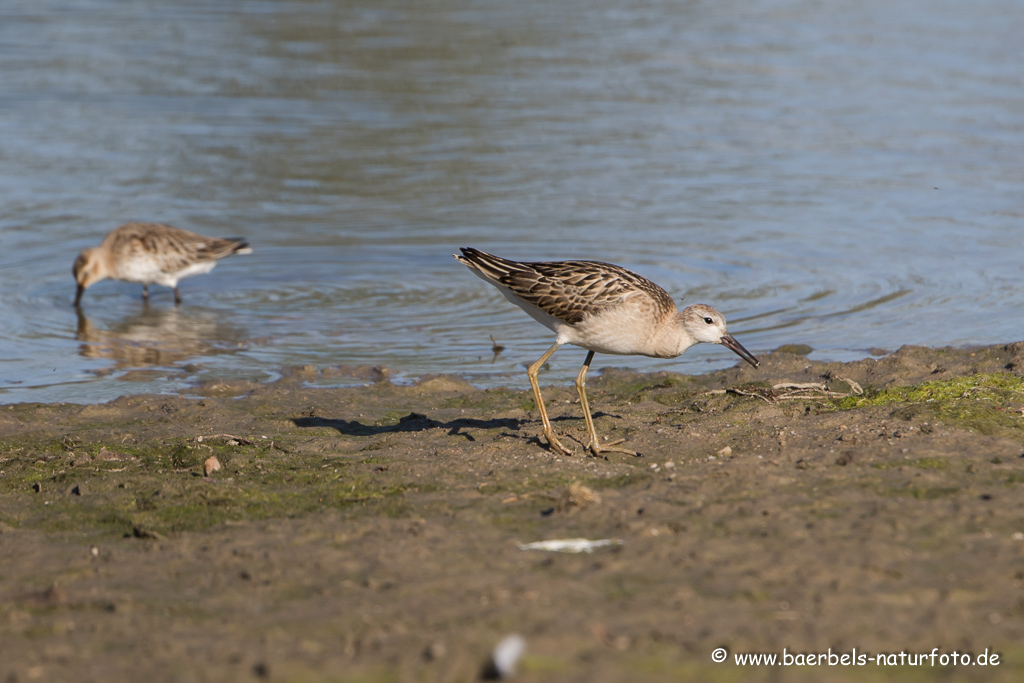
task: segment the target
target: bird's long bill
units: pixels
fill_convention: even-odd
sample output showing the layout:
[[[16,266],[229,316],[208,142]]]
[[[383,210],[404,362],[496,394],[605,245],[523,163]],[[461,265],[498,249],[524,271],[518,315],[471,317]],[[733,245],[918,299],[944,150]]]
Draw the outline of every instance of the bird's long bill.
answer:
[[[74,306],[78,307],[80,303],[80,300],[85,290],[84,286],[78,283],[77,287],[76,294],[74,302]]]
[[[754,367],[759,367],[759,360],[743,347],[732,335],[726,334],[721,339],[721,344],[735,353]]]

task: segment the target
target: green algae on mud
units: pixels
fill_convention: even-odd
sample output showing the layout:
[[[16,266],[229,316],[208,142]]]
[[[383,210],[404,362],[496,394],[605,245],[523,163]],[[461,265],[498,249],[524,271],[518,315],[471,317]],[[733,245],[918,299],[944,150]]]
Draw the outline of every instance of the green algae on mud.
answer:
[[[296,418],[296,430],[258,439],[180,437],[159,439],[156,443],[105,445],[65,436],[60,439],[25,440],[0,446],[0,493],[6,500],[0,519],[10,526],[55,532],[77,531],[98,534],[129,535],[143,532],[161,534],[201,530],[223,522],[297,516],[359,507],[359,514],[392,516],[408,513],[405,495],[441,492],[445,487],[429,479],[399,476],[389,471],[394,458],[387,453],[396,445],[378,437],[400,433],[446,429],[419,414],[390,411],[370,424],[348,424],[344,428],[351,434],[375,438],[367,443],[357,439],[349,453],[323,452],[295,443],[302,425],[315,424],[315,420]],[[553,471],[529,476],[525,488],[553,490],[578,480],[579,476]],[[584,477],[581,482],[597,489],[623,486],[647,475],[642,471],[608,477]],[[488,492],[523,492],[524,480],[497,471],[486,482]],[[213,476],[203,476],[203,462],[214,455],[224,468]],[[491,432],[470,420],[476,434]],[[448,433],[466,428],[462,425],[447,428]]]
[[[111,453],[104,447],[78,447],[59,460],[11,458],[11,450],[0,450],[0,458],[4,458],[4,475],[0,480],[0,493],[25,500],[18,510],[5,514],[6,523],[20,527],[36,527],[51,531],[92,531],[98,533],[129,533],[138,528],[160,533],[196,530],[230,520],[257,519],[306,513],[400,493],[393,487],[381,487],[364,475],[349,477],[351,484],[343,494],[324,486],[322,459],[303,457],[286,464],[278,457],[267,457],[271,449],[217,448],[203,449],[185,442],[164,444],[157,448],[123,447],[111,460],[96,461],[88,451]],[[202,477],[202,459],[215,454],[225,467],[225,475],[215,479]],[[47,449],[34,449],[37,455]]]
[[[218,383],[195,391],[206,398],[132,397],[92,406],[30,404],[0,407],[0,544],[7,558],[0,583],[0,675],[20,679],[121,678],[249,680],[258,671],[283,680],[473,680],[491,646],[507,632],[521,632],[529,643],[520,674],[529,681],[658,681],[677,674],[708,680],[814,680],[823,672],[758,671],[709,663],[710,650],[807,652],[850,647],[877,652],[930,650],[937,645],[1004,654],[998,670],[945,669],[945,680],[1019,681],[1024,660],[1019,644],[1024,636],[1024,434],[1020,431],[1021,347],[1011,345],[982,349],[903,349],[886,357],[845,364],[816,362],[789,350],[763,356],[761,369],[741,367],[697,377],[606,370],[588,383],[599,434],[627,439],[644,457],[557,457],[544,448],[529,390],[480,390],[454,378],[436,377],[407,388],[385,382],[351,389],[316,389],[294,375],[268,385]],[[581,452],[586,434],[573,386],[544,388],[555,430]],[[863,396],[782,401],[767,398],[774,383],[831,383],[848,377],[865,387]],[[621,539],[623,544],[580,557],[518,550],[521,542],[575,537]],[[566,505],[566,491],[574,484],[592,489],[588,504]],[[829,680],[863,680],[878,673],[828,670]],[[213,455],[223,468],[204,477],[203,462]]]
[[[125,534],[142,529],[162,534],[200,530],[223,522],[303,515],[358,506],[372,514],[402,514],[406,494],[443,491],[447,485],[418,476],[416,480],[388,475],[395,435],[407,432],[423,434],[439,430],[468,440],[518,438],[533,405],[527,393],[501,389],[481,391],[447,378],[428,380],[434,406],[450,415],[487,414],[488,419],[461,417],[444,422],[408,410],[408,395],[399,408],[388,406],[403,390],[383,383],[369,390],[383,408],[366,420],[319,417],[324,408],[304,408],[286,424],[279,421],[259,436],[203,439],[196,429],[163,429],[159,438],[138,439],[127,426],[150,421],[145,413],[157,412],[159,423],[182,408],[158,397],[128,399],[120,421],[116,411],[96,409],[106,420],[81,419],[76,425],[73,414],[88,417],[89,408],[35,404],[9,406],[7,412],[34,426],[36,433],[0,443],[0,492],[11,497],[1,516],[7,525],[55,531],[88,531],[100,534]],[[735,394],[709,394],[706,390],[743,377],[748,392],[772,385],[741,368],[705,377],[677,376],[667,372],[647,376],[609,369],[591,383],[602,398],[594,403],[598,420],[611,418],[615,437],[642,437],[648,430],[683,432],[712,414],[729,415],[729,422],[717,430],[718,437],[766,436],[771,431],[748,423],[760,404]],[[868,387],[865,394],[838,399],[799,402],[777,407],[784,414],[886,407],[899,420],[927,419],[987,434],[1020,438],[1024,382],[1017,373],[1002,371],[959,376],[904,386]],[[519,481],[492,471],[487,490],[522,493],[524,488],[553,490],[578,480],[595,488],[622,487],[644,476],[642,465],[624,460],[627,473],[593,479],[553,472]],[[271,388],[250,392],[252,406],[239,412],[266,418],[289,410]],[[873,462],[876,470],[895,467],[946,468],[945,458],[924,457],[914,462]],[[202,462],[215,455],[225,469],[215,477],[202,477]],[[787,348],[767,358],[777,364],[799,355]],[[304,443],[318,437],[334,447],[308,449]],[[327,389],[305,392],[309,404],[325,396]],[[82,438],[86,425],[91,432],[122,438]],[[947,362],[958,354],[944,349],[932,352]],[[352,458],[353,445],[359,454],[380,453],[379,458]],[[553,390],[555,400],[567,402],[562,388]],[[607,403],[617,407],[614,416],[601,410]],[[526,437],[532,448],[542,446],[535,437]],[[626,406],[636,419],[621,419]],[[230,395],[230,389],[219,383],[218,393]],[[216,398],[185,403],[210,405]],[[555,423],[578,420],[571,413]],[[64,422],[62,430],[42,429]],[[828,368],[821,374],[827,381],[833,372]],[[424,396],[423,386],[411,393]]]
[[[894,408],[894,415],[906,419],[929,416],[955,426],[976,430],[984,434],[1016,434],[1021,430],[1024,413],[1024,378],[1008,372],[1001,372],[964,376],[926,382],[915,385],[894,387],[868,391],[864,396],[852,396],[834,401],[836,407],[843,410],[873,406],[889,406]]]

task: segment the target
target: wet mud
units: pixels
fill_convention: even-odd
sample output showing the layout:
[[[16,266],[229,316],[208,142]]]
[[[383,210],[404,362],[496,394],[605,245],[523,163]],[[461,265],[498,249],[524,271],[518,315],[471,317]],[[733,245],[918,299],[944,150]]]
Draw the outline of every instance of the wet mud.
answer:
[[[585,456],[585,428],[574,386],[543,388],[556,431],[578,453],[564,458],[546,449],[524,371],[523,390],[481,390],[453,377],[432,377],[414,386],[394,386],[384,370],[365,371],[366,386],[344,389],[312,388],[323,371],[299,368],[273,384],[213,383],[196,388],[191,396],[135,396],[95,405],[18,404],[0,407],[0,676],[5,680],[298,681],[471,681],[484,675],[490,650],[505,636],[520,633],[527,645],[515,678],[523,681],[806,680],[1016,681],[1024,673],[1024,343],[973,349],[902,348],[895,353],[848,364],[812,362],[796,346],[766,355],[761,368],[739,367],[702,376],[604,370],[587,385],[598,433],[643,455]],[[930,652],[936,647],[945,652],[997,652],[999,665],[985,667],[738,667],[731,655],[749,652]],[[587,554],[520,549],[525,543],[576,538],[613,541]],[[711,661],[718,646],[730,652],[725,664]]]

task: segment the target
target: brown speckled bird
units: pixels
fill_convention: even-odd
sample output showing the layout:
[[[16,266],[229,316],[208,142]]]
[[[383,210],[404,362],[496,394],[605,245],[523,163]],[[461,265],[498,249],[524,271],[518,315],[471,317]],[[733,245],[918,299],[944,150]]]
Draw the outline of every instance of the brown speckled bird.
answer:
[[[133,222],[122,225],[110,232],[99,246],[84,250],[74,262],[73,273],[78,285],[74,305],[78,306],[85,289],[99,281],[110,278],[143,284],[143,300],[148,299],[148,284],[156,284],[173,288],[176,304],[182,301],[176,284],[182,278],[208,272],[215,267],[217,260],[236,253],[252,253],[247,243],[243,238],[218,238],[206,237],[189,231],[158,223]]]
[[[478,276],[499,289],[506,298],[556,334],[555,343],[527,371],[542,420],[545,437],[553,451],[568,455],[572,451],[558,441],[551,426],[538,384],[538,371],[562,344],[573,344],[589,351],[575,382],[590,438],[587,448],[594,456],[603,451],[617,451],[637,455],[634,451],[613,447],[624,440],[601,444],[595,430],[585,390],[586,373],[596,352],[623,355],[639,355],[673,359],[695,344],[703,342],[722,344],[756,368],[760,362],[727,332],[724,316],[711,306],[696,304],[679,311],[669,294],[658,285],[622,267],[596,261],[518,262],[491,255],[473,248],[462,248],[456,259],[467,266]]]

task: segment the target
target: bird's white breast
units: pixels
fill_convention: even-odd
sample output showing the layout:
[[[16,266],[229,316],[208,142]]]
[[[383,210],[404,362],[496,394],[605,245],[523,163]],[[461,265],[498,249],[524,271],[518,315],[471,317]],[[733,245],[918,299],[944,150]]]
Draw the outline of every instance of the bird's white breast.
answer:
[[[174,287],[180,279],[194,275],[206,273],[215,267],[216,261],[212,260],[195,263],[177,271],[166,271],[162,269],[157,259],[149,257],[135,257],[121,260],[117,263],[116,272],[116,277],[122,280],[147,284],[153,283],[169,287]]]
[[[600,353],[620,355],[641,355],[668,358],[675,357],[680,353],[674,328],[652,326],[648,311],[642,307],[626,304],[610,307],[598,314],[590,316],[574,326],[564,326],[559,331],[559,341],[576,345]]]

